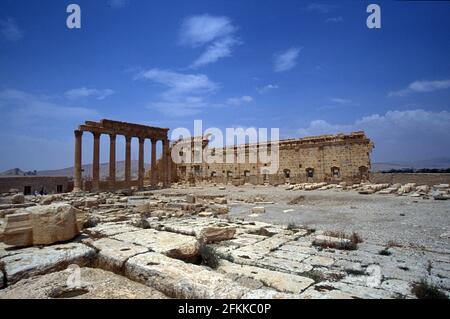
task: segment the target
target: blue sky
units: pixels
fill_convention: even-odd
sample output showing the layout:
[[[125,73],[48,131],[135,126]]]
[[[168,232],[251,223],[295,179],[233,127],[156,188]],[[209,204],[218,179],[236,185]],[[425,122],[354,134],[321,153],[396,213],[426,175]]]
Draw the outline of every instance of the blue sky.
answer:
[[[114,119],[171,128],[193,127],[193,120],[202,119],[204,127],[279,127],[281,137],[293,137],[364,130],[375,143],[373,161],[403,161],[450,157],[450,1],[260,1],[253,0],[177,1],[111,0],[44,1],[0,0],[0,133],[0,170],[18,167],[25,169],[62,168],[73,164],[73,130],[85,120]],[[366,7],[373,2],[381,6],[382,29],[368,29]],[[81,29],[68,29],[66,8],[72,2],[81,6]],[[90,163],[92,156],[92,137],[85,134],[83,163]],[[108,139],[102,136],[101,160],[106,162],[108,157]],[[119,139],[117,158],[123,160],[124,146]]]

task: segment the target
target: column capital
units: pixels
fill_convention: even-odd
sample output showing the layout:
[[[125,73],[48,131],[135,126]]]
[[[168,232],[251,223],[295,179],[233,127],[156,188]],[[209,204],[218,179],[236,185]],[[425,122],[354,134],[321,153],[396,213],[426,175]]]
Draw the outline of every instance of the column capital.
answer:
[[[117,136],[115,133],[110,133],[112,134],[108,134],[110,138],[110,139],[115,140]]]
[[[130,142],[131,142],[132,136],[125,136],[125,139],[127,143]]]
[[[75,130],[74,133],[76,137],[81,137],[83,135],[83,131],[79,130]]]
[[[152,137],[150,138],[152,145],[155,145],[157,143],[159,139],[154,137]]]
[[[139,144],[144,144],[145,140],[145,138],[143,137],[139,137]]]
[[[91,132],[93,135],[94,139],[96,139],[100,138],[101,134],[102,133],[96,132]]]

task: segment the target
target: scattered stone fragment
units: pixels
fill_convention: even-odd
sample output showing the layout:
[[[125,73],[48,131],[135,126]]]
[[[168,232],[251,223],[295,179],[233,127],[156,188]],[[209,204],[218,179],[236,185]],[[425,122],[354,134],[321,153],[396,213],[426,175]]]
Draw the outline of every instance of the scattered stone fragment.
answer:
[[[12,204],[23,204],[25,202],[25,198],[23,194],[18,194],[14,195],[11,199]]]
[[[206,227],[201,230],[197,237],[201,243],[209,243],[216,242],[233,239],[234,236],[236,232],[236,227],[232,226],[220,227],[209,226],[211,227]]]
[[[251,212],[254,214],[258,214],[265,213],[265,207],[259,206],[255,206],[257,207],[252,207]]]

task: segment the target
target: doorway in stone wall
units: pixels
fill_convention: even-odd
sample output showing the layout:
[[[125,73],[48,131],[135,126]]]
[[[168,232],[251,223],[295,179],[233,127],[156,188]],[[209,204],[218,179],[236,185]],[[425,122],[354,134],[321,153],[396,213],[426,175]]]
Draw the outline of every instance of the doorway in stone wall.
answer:
[[[31,195],[31,186],[24,186],[24,192],[23,190],[24,195]]]
[[[288,169],[284,169],[283,171],[285,183],[290,183],[291,171]]]

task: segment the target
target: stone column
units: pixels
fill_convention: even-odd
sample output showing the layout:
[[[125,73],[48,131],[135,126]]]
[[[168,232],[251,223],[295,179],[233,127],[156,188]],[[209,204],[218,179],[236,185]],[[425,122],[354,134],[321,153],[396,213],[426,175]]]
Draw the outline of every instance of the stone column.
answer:
[[[131,141],[132,137],[128,136],[125,137],[126,141],[126,145],[125,164],[125,179],[127,187],[131,186],[130,185],[131,179]]]
[[[171,185],[172,177],[171,175],[172,163],[171,155],[170,142],[171,141],[167,140],[167,161],[166,159],[167,165],[167,186],[169,186]]]
[[[100,171],[100,161],[99,157],[100,155],[100,133],[93,132],[94,140],[93,157],[92,178],[92,191],[95,192],[99,191]]]
[[[144,165],[144,145],[145,139],[143,138],[139,138],[139,158],[138,181],[138,185],[139,187],[143,187],[144,183],[144,174],[145,170]]]
[[[156,148],[157,140],[154,138],[152,138],[151,141],[151,184],[152,186],[156,186],[157,185],[156,164]]]
[[[110,139],[110,148],[109,169],[109,187],[112,191],[113,190],[115,189],[116,177],[116,136],[115,134],[111,134],[109,135]]]
[[[168,185],[168,141],[169,140],[165,139],[161,142],[163,142],[163,149],[161,162],[162,162],[161,168],[163,177],[163,185],[166,186]]]
[[[75,192],[83,190],[82,189],[82,136],[83,132],[78,130],[74,130],[75,138],[75,148],[74,169],[74,187],[73,191]]]

